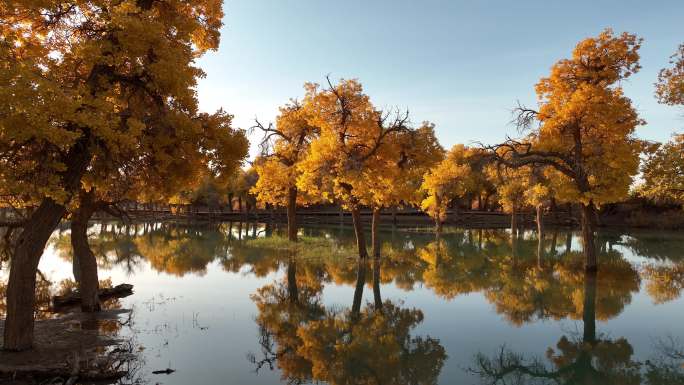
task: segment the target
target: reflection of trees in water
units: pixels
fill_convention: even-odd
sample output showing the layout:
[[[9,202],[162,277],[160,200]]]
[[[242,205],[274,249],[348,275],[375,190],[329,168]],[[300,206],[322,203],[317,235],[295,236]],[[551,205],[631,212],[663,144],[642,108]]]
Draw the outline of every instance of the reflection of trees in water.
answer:
[[[406,291],[422,284],[438,296],[448,299],[467,293],[480,292],[507,321],[517,325],[544,319],[571,319],[584,321],[583,337],[563,336],[547,354],[546,361],[530,360],[508,350],[493,358],[483,357],[482,365],[491,372],[509,363],[505,377],[539,375],[538,380],[571,383],[584,380],[591,374],[608,382],[637,383],[650,376],[649,384],[683,383],[678,365],[665,365],[663,360],[643,361],[635,374],[631,347],[625,339],[609,339],[596,334],[595,321],[611,319],[621,313],[639,288],[641,276],[645,278],[647,292],[658,303],[678,298],[684,285],[684,259],[675,247],[679,241],[637,234],[599,236],[599,272],[588,293],[581,254],[571,250],[572,234],[549,230],[541,240],[527,232],[512,242],[509,232],[497,230],[447,230],[437,239],[429,233],[398,231],[383,241],[381,259],[372,265],[349,263],[349,258],[329,257],[328,252],[353,247],[353,233],[336,227],[305,229],[302,244],[295,257],[292,250],[264,247],[268,243],[251,242],[255,235],[278,233],[273,227],[231,223],[185,226],[169,223],[140,226],[92,226],[90,242],[101,268],[124,266],[125,271],[134,272],[148,259],[153,269],[180,276],[190,273],[203,275],[212,261],[218,261],[225,271],[248,272],[260,277],[279,271],[284,273],[283,280],[261,288],[253,298],[259,309],[258,320],[264,359],[254,357],[254,362],[263,365],[277,365],[288,380],[326,380],[337,383],[374,383],[374,373],[384,367],[395,383],[430,383],[406,380],[412,375],[427,380],[442,367],[444,351],[435,339],[410,336],[422,319],[422,312],[381,299],[380,285],[391,283]],[[329,283],[357,288],[348,308],[326,309],[321,303],[322,288]],[[625,247],[647,258],[653,253],[653,261],[639,271],[620,253]],[[68,232],[53,237],[53,244],[65,260],[72,260]],[[372,305],[365,305],[362,296],[365,287],[373,289]],[[594,297],[589,306],[585,299]]]
[[[517,325],[544,318],[561,319],[567,318],[580,319],[583,310],[582,291],[584,277],[583,258],[581,254],[573,251],[557,252],[557,235],[543,240],[542,254],[539,253],[538,240],[521,238],[512,243],[507,242],[499,233],[493,233],[473,243],[470,236],[461,235],[440,239],[418,248],[418,255],[429,264],[423,274],[425,285],[439,295],[449,299],[459,295],[474,292],[483,292],[485,296],[506,319]],[[640,279],[637,270],[615,250],[599,253],[599,319],[604,320],[614,317],[630,302],[632,293],[638,291]]]
[[[485,297],[496,306],[497,312],[504,314],[509,321],[518,325],[538,319],[552,318],[557,320],[566,318],[581,319],[583,311],[582,293],[584,281],[584,266],[582,253],[570,252],[556,259],[546,259],[541,268],[531,257],[527,260],[519,260],[515,267],[505,258],[499,260],[491,275],[493,284],[485,289]],[[640,279],[638,273],[630,263],[623,259],[621,255],[614,251],[609,253],[599,253],[599,265],[598,276],[599,294],[597,300],[597,315],[600,320],[606,320],[615,317],[631,302],[632,293],[638,292]]]
[[[232,238],[238,236],[229,229],[230,225],[216,223],[187,226],[170,223],[157,223],[159,224],[125,225],[100,225],[91,227],[89,242],[101,269],[107,269],[116,266],[122,267],[129,273],[133,273],[142,266],[144,260],[148,260],[152,268],[158,271],[180,276],[190,273],[201,275],[205,274],[207,265],[219,257],[225,259],[229,252]],[[68,233],[64,233],[52,238],[52,243],[64,260],[72,261],[71,247]]]
[[[577,318],[582,306],[574,298],[581,280],[580,254],[571,250],[572,234],[550,229],[540,240],[533,231],[520,234],[513,243],[510,233],[504,230],[469,230],[447,229],[436,241],[432,233],[394,231],[383,239],[380,283],[392,283],[404,290],[412,290],[416,283],[422,283],[438,295],[450,299],[465,293],[481,292],[511,321],[518,324],[545,317],[558,319],[568,317]],[[252,242],[255,236],[276,234],[283,231],[272,225],[257,225],[253,223],[212,223],[190,226],[171,223],[141,224],[121,224],[107,223],[91,227],[90,241],[101,268],[120,266],[130,273],[138,269],[146,258],[155,270],[179,276],[190,273],[202,275],[212,261],[218,260],[224,270],[233,272],[246,271],[262,277],[277,270],[288,257],[288,250],[273,248],[266,243]],[[684,238],[680,236],[665,240],[650,233],[636,233],[626,236],[615,233],[603,233],[598,236],[601,294],[600,317],[609,318],[618,313],[631,299],[630,293],[638,289],[640,272],[647,279],[646,290],[658,304],[679,297],[684,284],[684,259],[680,258],[682,249],[676,247]],[[320,258],[329,253],[344,255],[347,249],[353,250],[354,237],[350,229],[333,226],[304,229],[302,246],[297,252],[305,255],[308,264],[319,263],[318,280],[340,284],[354,284],[357,271],[342,258]],[[634,252],[647,257],[652,253],[657,261],[646,266],[638,273],[620,254],[615,245],[631,248]],[[53,237],[53,244],[65,260],[72,260],[68,232]]]
[[[684,286],[684,260],[677,263],[665,264],[650,264],[643,267],[643,275],[648,281],[646,285],[647,291],[655,303],[659,304],[674,300],[680,297]]]
[[[624,236],[620,244],[632,250],[635,254],[645,256],[650,259],[665,260],[676,262],[684,260],[684,235],[680,232],[670,232],[666,231],[648,232],[643,231],[639,232],[631,232]]]
[[[624,245],[630,249],[636,254],[646,256],[657,261],[650,261],[642,269],[643,276],[647,279],[646,288],[653,301],[658,304],[667,302],[679,298],[684,288],[684,237],[681,233],[665,232],[654,233],[650,232],[635,232],[625,237]]]
[[[258,359],[252,355],[252,361],[256,364],[258,369],[267,364],[272,368],[277,363],[282,372],[282,377],[292,383],[311,380],[311,363],[296,353],[302,339],[297,335],[297,330],[304,324],[314,319],[320,318],[325,312],[320,298],[322,287],[316,282],[309,281],[306,274],[301,274],[304,266],[298,267],[296,258],[292,258],[287,264],[287,273],[285,279],[260,288],[252,297],[258,308],[257,322],[260,330],[262,351],[263,358]]]
[[[285,279],[259,289],[253,298],[259,310],[257,321],[261,332],[262,358],[249,356],[258,370],[267,364],[273,369],[277,364],[283,379],[289,383],[303,383],[313,381],[324,381],[334,384],[435,384],[446,357],[444,349],[436,339],[411,335],[412,330],[423,320],[422,311],[415,309],[407,309],[388,301],[382,302],[380,291],[381,263],[375,260],[372,267],[372,283],[375,303],[361,308],[362,297],[369,267],[366,261],[359,261],[356,265],[356,283],[351,307],[326,309],[320,302],[321,287],[310,287],[305,278],[300,279],[298,263],[294,259],[289,262]]]
[[[482,382],[488,384],[579,384],[613,385],[634,384],[681,384],[684,379],[681,350],[669,349],[669,361],[660,357],[642,362],[635,361],[633,357],[633,348],[625,338],[612,339],[597,334],[596,325],[600,303],[600,278],[592,273],[584,273],[582,296],[582,336],[570,337],[563,335],[554,348],[549,348],[546,353],[547,363],[538,358],[527,359],[521,354],[502,347],[499,353],[492,357],[480,353],[475,356],[473,367],[469,368],[470,372],[479,376]]]

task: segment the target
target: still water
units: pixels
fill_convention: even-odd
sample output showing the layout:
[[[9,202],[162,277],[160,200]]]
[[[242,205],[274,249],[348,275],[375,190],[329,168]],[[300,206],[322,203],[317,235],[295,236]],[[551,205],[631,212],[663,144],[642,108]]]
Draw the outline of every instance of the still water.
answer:
[[[684,284],[684,234],[637,231],[600,233],[599,274],[585,275],[578,234],[550,229],[539,242],[536,232],[526,231],[513,238],[508,230],[474,230],[449,228],[438,238],[427,229],[382,228],[382,259],[360,263],[356,258],[352,229],[335,226],[301,229],[301,243],[293,249],[277,235],[279,230],[265,224],[228,223],[187,226],[160,223],[134,226],[98,222],[90,227],[91,245],[99,260],[101,280],[135,285],[134,295],[121,300],[117,306],[133,309],[129,321],[116,332],[135,342],[139,365],[126,381],[156,384],[298,384],[303,383],[372,384],[684,384],[684,300],[680,297]],[[73,280],[68,230],[54,233],[39,269],[57,287]],[[176,370],[171,374],[152,374],[167,367]]]

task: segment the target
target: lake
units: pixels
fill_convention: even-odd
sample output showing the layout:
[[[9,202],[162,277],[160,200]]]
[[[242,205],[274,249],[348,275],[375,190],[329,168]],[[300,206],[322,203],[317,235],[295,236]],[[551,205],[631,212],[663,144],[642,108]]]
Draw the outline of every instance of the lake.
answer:
[[[303,227],[299,244],[293,248],[279,236],[284,229],[261,223],[218,223],[187,226],[169,223],[138,224],[96,223],[90,227],[91,245],[100,262],[100,280],[133,284],[135,294],[115,302],[115,306],[133,309],[128,320],[115,331],[135,344],[138,364],[123,383],[178,384],[292,384],[309,383],[358,384],[684,384],[684,299],[684,234],[650,231],[604,231],[598,234],[599,270],[595,276],[584,272],[579,233],[549,229],[540,241],[534,231],[524,231],[512,238],[510,230],[446,228],[439,238],[427,228],[381,228],[382,259],[357,261],[352,228],[333,225]],[[51,292],[70,285],[73,278],[68,230],[55,231],[38,269],[52,283]],[[175,370],[172,374],[153,374],[168,368]]]

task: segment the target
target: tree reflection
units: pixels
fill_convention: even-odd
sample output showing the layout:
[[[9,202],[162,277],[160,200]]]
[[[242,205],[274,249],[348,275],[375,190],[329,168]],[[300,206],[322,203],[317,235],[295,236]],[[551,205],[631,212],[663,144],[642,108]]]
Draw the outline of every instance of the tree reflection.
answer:
[[[101,224],[99,230],[91,231],[89,241],[91,248],[97,259],[99,269],[109,269],[115,266],[122,267],[127,273],[132,274],[142,266],[143,261],[147,260],[154,270],[181,277],[189,273],[200,275],[206,274],[207,265],[218,258],[223,258],[229,253],[229,234],[224,230],[225,224],[211,224],[188,226],[181,226],[168,223],[156,224],[109,226]],[[68,234],[64,233],[52,238],[52,244],[64,260],[72,262],[73,255]]]
[[[273,227],[250,224],[106,224],[91,226],[90,243],[102,269],[116,267],[133,274],[149,265],[154,270],[181,277],[187,274],[203,275],[215,264],[226,272],[248,274],[262,278],[281,271],[278,280],[259,289],[252,298],[258,309],[256,321],[260,331],[261,354],[250,357],[256,368],[279,368],[284,380],[291,383],[324,381],[335,384],[359,383],[363,384],[386,383],[435,383],[447,355],[437,339],[413,335],[423,319],[423,312],[383,298],[383,288],[388,284],[407,292],[421,287],[448,301],[466,294],[477,293],[507,322],[515,327],[544,320],[576,320],[582,323],[581,333],[563,335],[542,359],[530,359],[505,348],[495,357],[478,356],[478,372],[485,383],[625,383],[671,384],[684,383],[677,348],[663,349],[662,357],[638,362],[627,339],[605,337],[596,330],[596,321],[607,321],[617,316],[629,305],[643,278],[645,290],[657,304],[679,298],[684,287],[684,259],[678,247],[681,238],[666,239],[646,233],[598,235],[599,267],[595,276],[585,276],[584,257],[573,249],[573,234],[551,229],[542,237],[522,231],[512,240],[509,231],[446,229],[439,237],[411,230],[396,231],[382,243],[381,258],[364,261],[345,257],[354,253],[353,234],[334,227],[305,228],[297,247],[284,247],[275,236],[265,238],[260,235],[278,233]],[[350,288],[347,306],[324,307],[321,294],[328,284]],[[53,245],[64,260],[71,261],[71,248],[67,232],[53,236]],[[39,281],[37,302],[46,304],[59,287]],[[646,260],[641,266],[628,257],[630,251]],[[73,288],[73,281],[63,281],[61,289]],[[0,299],[5,287],[0,282]]]
[[[599,384],[605,385],[642,384],[680,384],[684,378],[681,365],[684,355],[676,356],[682,351],[670,350],[670,356],[680,359],[679,365],[665,362],[661,359],[638,362],[633,358],[634,351],[629,342],[623,337],[614,339],[597,334],[596,320],[601,318],[599,309],[605,304],[601,299],[602,284],[600,275],[590,272],[583,272],[583,279],[581,319],[583,327],[581,336],[562,336],[554,348],[549,348],[546,353],[547,363],[537,358],[527,359],[521,354],[502,347],[498,355],[490,357],[480,353],[475,356],[475,366],[470,368],[470,372],[479,376],[483,383],[492,384]]]
[[[250,357],[257,370],[266,365],[273,369],[276,365],[281,369],[283,379],[289,383],[302,383],[312,381],[323,381],[333,384],[435,384],[446,357],[445,350],[436,339],[411,335],[412,330],[424,319],[421,310],[404,308],[390,301],[382,302],[380,290],[381,264],[377,259],[373,261],[372,282],[374,303],[361,306],[369,266],[367,261],[358,261],[356,265],[354,290],[351,308],[326,308],[321,304],[320,290],[311,290],[308,284],[299,279],[299,264],[293,259],[288,262],[284,280],[260,288],[253,298],[259,310],[257,321],[261,332],[262,358]]]
[[[626,237],[625,245],[638,255],[646,255],[650,258],[642,270],[643,276],[647,279],[646,290],[656,304],[659,304],[678,299],[684,289],[684,236],[677,233],[634,233]]]
[[[551,363],[551,367],[538,360],[526,361],[522,355],[502,349],[498,357],[490,358],[482,354],[475,356],[476,367],[469,369],[486,383],[493,384],[555,383],[562,384],[639,384],[637,365],[631,359],[633,351],[628,342],[623,339],[613,340],[597,338],[596,331],[597,277],[595,273],[584,272],[582,311],[583,333],[581,338],[575,339],[562,336],[555,349],[551,348],[547,351],[547,358]]]

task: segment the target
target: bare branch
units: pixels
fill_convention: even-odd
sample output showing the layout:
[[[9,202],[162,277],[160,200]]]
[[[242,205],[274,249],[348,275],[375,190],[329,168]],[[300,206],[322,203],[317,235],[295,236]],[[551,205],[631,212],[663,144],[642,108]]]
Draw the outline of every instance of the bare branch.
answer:
[[[518,132],[523,132],[529,130],[532,126],[538,115],[538,111],[528,108],[523,105],[518,101],[516,107],[511,111],[513,118],[510,123],[516,126]]]

